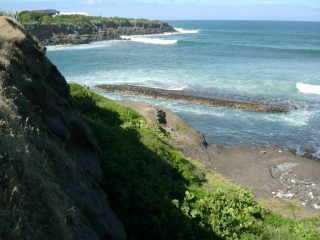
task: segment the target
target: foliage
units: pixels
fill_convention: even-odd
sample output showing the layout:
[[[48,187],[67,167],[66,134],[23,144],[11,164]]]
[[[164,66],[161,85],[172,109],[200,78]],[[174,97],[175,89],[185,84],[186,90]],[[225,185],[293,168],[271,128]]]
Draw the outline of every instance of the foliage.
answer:
[[[152,127],[147,125],[145,120],[138,114],[132,110],[100,96],[81,86],[72,84],[71,91],[74,105],[79,108],[90,125],[101,149],[102,164],[104,173],[104,179],[103,186],[109,197],[112,206],[120,217],[125,226],[129,239],[226,239],[234,240],[239,239],[245,240],[256,239],[264,240],[285,239],[317,240],[319,236],[315,226],[320,221],[310,222],[302,222],[284,219],[265,210],[255,201],[251,193],[241,188],[223,181],[210,171],[202,167],[200,163],[190,159],[186,159],[183,155],[168,144],[168,136],[162,133],[160,127]]]
[[[78,25],[86,25],[97,26],[102,25],[106,27],[114,28],[123,27],[142,27],[146,28],[159,27],[166,23],[158,21],[153,21],[142,19],[132,19],[116,17],[109,17],[111,18],[103,17],[90,16],[78,15],[65,15],[51,16],[45,13],[39,12],[27,11],[23,11],[18,13],[18,19],[21,23],[25,25],[30,24],[55,24]]]

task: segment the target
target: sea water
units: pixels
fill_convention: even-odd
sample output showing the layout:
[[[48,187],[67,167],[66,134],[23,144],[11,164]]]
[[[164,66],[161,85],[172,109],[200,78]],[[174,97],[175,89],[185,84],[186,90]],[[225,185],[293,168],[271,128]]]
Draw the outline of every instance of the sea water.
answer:
[[[309,145],[320,147],[320,23],[304,22],[228,21],[175,21],[169,23],[178,29],[178,33],[157,35],[123,37],[123,41],[109,41],[73,46],[57,46],[48,48],[48,56],[59,68],[66,77],[67,81],[93,86],[97,84],[130,84],[167,89],[184,89],[201,95],[212,96],[289,104],[298,108],[286,114],[256,113],[221,107],[212,107],[168,100],[162,101],[144,97],[128,97],[134,100],[142,100],[166,107],[177,113],[192,126],[204,134],[210,143],[234,145],[276,145],[287,148]],[[113,93],[107,96],[118,99],[122,97]]]

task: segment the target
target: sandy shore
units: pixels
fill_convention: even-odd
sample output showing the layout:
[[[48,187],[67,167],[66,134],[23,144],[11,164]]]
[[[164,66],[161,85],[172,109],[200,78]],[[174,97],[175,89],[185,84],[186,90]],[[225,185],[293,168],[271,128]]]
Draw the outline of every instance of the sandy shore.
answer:
[[[291,152],[276,148],[256,148],[243,146],[231,147],[227,147],[216,145],[208,145],[203,135],[191,127],[178,116],[167,109],[160,108],[141,102],[135,102],[125,101],[121,103],[132,108],[145,117],[150,124],[158,124],[158,119],[159,111],[165,113],[166,123],[161,125],[164,130],[171,136],[171,144],[182,151],[186,156],[202,162],[209,168],[214,170],[233,182],[250,189],[261,202],[271,209],[290,217],[304,217],[320,214],[320,162],[297,156]]]

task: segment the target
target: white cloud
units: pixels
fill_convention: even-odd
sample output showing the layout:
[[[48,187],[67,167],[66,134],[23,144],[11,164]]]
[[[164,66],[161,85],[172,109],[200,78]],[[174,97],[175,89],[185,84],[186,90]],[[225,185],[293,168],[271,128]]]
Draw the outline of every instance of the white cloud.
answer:
[[[271,5],[276,3],[273,1],[264,1],[263,4],[267,5]]]
[[[101,1],[103,0],[82,0],[82,2],[89,5],[93,5],[99,3],[103,2]]]

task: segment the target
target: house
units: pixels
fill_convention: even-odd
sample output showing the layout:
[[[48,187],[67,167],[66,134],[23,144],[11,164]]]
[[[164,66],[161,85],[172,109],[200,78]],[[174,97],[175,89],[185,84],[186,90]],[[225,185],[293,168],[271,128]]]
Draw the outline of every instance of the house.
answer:
[[[60,12],[59,15],[76,15],[89,16],[89,14],[85,12]]]
[[[60,14],[60,12],[54,9],[48,9],[44,10],[34,10],[29,12],[34,13],[44,14],[50,16],[56,16]]]

